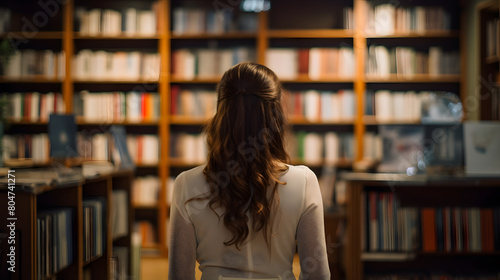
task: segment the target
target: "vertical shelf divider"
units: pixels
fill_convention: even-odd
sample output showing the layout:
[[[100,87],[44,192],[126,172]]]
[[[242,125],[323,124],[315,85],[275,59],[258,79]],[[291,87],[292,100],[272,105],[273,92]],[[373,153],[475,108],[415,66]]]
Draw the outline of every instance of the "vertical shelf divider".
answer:
[[[63,84],[62,93],[65,106],[65,112],[69,114],[73,112],[73,97],[74,93],[72,71],[72,58],[74,54],[73,22],[74,4],[74,0],[67,0],[63,7],[63,50],[65,54],[65,72],[63,80]]]
[[[159,123],[159,127],[161,150],[159,170],[160,188],[158,200],[159,209],[158,222],[158,228],[157,232],[159,233],[158,239],[160,246],[160,251],[163,256],[168,256],[168,240],[166,240],[166,234],[168,206],[166,200],[167,192],[167,182],[169,175],[169,135],[170,125],[169,121],[170,91],[170,33],[170,0],[160,0],[159,15],[159,51],[161,59],[160,65],[160,71],[159,90],[161,105],[160,110],[161,114]]]

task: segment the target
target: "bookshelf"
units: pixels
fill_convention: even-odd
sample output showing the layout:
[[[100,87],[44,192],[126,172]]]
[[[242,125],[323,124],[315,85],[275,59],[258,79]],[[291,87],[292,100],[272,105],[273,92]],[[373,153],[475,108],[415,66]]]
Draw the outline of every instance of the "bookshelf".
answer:
[[[477,11],[479,23],[479,34],[480,44],[479,55],[480,59],[479,63],[480,71],[480,90],[479,94],[480,120],[500,120],[500,96],[498,93],[499,75],[500,71],[499,60],[500,51],[499,24],[500,5],[498,1],[486,1],[477,6]]]
[[[132,233],[132,227],[134,216],[131,201],[131,182],[134,173],[130,171],[121,171],[85,180],[80,183],[40,186],[22,189],[18,184],[14,190],[16,206],[15,214],[16,222],[15,240],[16,268],[15,273],[8,275],[7,264],[2,264],[2,278],[31,279],[88,279],[83,275],[90,274],[92,279],[108,279],[117,275],[110,269],[115,259],[124,264],[131,264],[138,261],[137,255],[133,254]],[[85,220],[85,200],[96,199],[102,202],[99,214],[102,224],[96,223],[97,227],[103,230],[98,239],[88,236],[85,232],[85,223],[93,220]],[[56,226],[57,216],[52,216],[52,220],[47,220],[47,216],[62,210],[67,211],[68,215]],[[7,204],[11,195],[5,184],[0,191],[0,200]],[[84,256],[85,244],[91,241],[96,242],[92,250],[99,246],[100,251],[89,251],[88,260]],[[133,275],[138,272],[131,265],[118,272],[124,275]],[[16,180],[20,181],[23,174],[19,168],[15,174]],[[6,223],[0,228],[3,233],[10,233]],[[1,217],[7,221],[7,211],[2,211]],[[7,249],[7,242],[2,242],[2,252]],[[47,233],[47,228],[53,228],[49,225],[54,225],[54,231]],[[65,231],[56,233],[59,228],[64,228]],[[56,244],[59,239],[64,244]],[[117,252],[126,252],[119,256]]]
[[[471,279],[487,279],[482,277],[498,278],[499,271],[497,265],[500,255],[498,249],[500,232],[497,227],[499,211],[499,177],[484,178],[438,175],[434,176],[418,175],[411,177],[399,174],[383,174],[348,173],[341,175],[347,182],[347,214],[349,222],[345,232],[349,238],[346,255],[346,279],[381,279],[390,275],[401,278],[424,279],[429,276],[454,277],[477,277]],[[393,221],[388,217],[395,217]]]
[[[381,77],[367,74],[368,54],[371,45],[384,46],[390,49],[401,47],[413,48],[415,52],[428,53],[430,47],[440,47],[443,52],[458,52],[460,70],[465,68],[461,15],[461,2],[449,0],[438,4],[449,14],[450,22],[441,28],[412,30],[397,28],[392,34],[374,32],[367,29],[369,5],[379,2],[360,0],[327,1],[314,0],[305,5],[299,1],[271,1],[271,9],[256,13],[239,11],[239,7],[233,5],[222,13],[232,11],[237,23],[231,26],[226,19],[203,27],[191,14],[202,14],[204,18],[212,17],[206,12],[215,10],[211,2],[170,0],[148,1],[91,1],[69,0],[51,20],[49,24],[31,37],[28,45],[20,45],[20,49],[41,48],[47,41],[54,51],[63,51],[66,55],[64,76],[60,79],[49,79],[37,77],[0,78],[1,92],[62,92],[65,113],[75,113],[79,92],[126,92],[133,91],[158,93],[159,116],[154,120],[129,121],[120,119],[107,122],[78,118],[79,131],[104,130],[111,124],[124,124],[128,134],[136,135],[154,134],[158,136],[159,148],[158,163],[139,165],[135,176],[155,176],[159,179],[158,202],[154,207],[137,206],[135,216],[152,224],[157,241],[144,247],[157,249],[160,255],[167,255],[167,229],[169,178],[174,177],[182,171],[195,165],[192,161],[171,157],[171,140],[179,133],[197,135],[208,118],[204,116],[175,115],[172,111],[174,89],[198,91],[214,91],[220,77],[197,76],[190,70],[188,77],[172,75],[180,67],[173,60],[174,53],[184,49],[198,56],[200,50],[231,50],[242,48],[248,51],[247,57],[259,63],[266,64],[266,54],[273,49],[295,49],[299,51],[323,48],[352,50],[352,74],[348,76],[333,75],[313,76],[299,71],[294,77],[283,79],[284,86],[291,92],[326,91],[337,93],[342,90],[353,91],[353,116],[341,119],[308,119],[302,116],[290,118],[294,133],[301,131],[323,134],[333,131],[342,134],[352,134],[352,158],[340,158],[336,164],[339,169],[351,169],[353,164],[364,159],[366,146],[364,137],[371,133],[376,135],[378,124],[413,124],[419,122],[412,120],[378,120],[372,115],[365,115],[367,99],[364,92],[381,90],[398,91],[452,91],[465,99],[463,78],[465,71],[452,74],[429,73],[417,73],[402,76],[398,72],[388,73]],[[117,77],[98,78],[91,76],[75,77],[73,57],[83,50],[103,51],[108,53],[127,52],[157,53],[159,62],[158,79],[139,76],[128,79]],[[126,18],[128,8],[147,11],[156,10],[156,29],[143,33],[117,33],[81,32],[81,23],[76,14],[82,6],[87,13],[95,9],[118,11]],[[23,36],[19,18],[25,15],[31,15],[38,11],[36,5],[25,12],[15,1],[8,1],[4,4],[12,10],[10,33],[1,33],[0,38],[7,38],[8,34]],[[11,131],[25,131],[29,134],[32,128],[43,133],[45,122],[24,120],[12,122]],[[430,7],[438,5],[430,0],[401,0],[396,8]],[[319,169],[327,162],[322,160],[312,164]],[[499,65],[496,58],[488,58],[489,63]],[[311,164],[297,158],[294,163]]]

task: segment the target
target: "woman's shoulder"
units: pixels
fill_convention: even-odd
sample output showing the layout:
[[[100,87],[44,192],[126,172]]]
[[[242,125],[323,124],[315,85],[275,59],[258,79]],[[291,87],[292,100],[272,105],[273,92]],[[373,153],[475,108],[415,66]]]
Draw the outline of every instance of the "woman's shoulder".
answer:
[[[194,178],[203,177],[203,171],[205,167],[205,164],[203,164],[182,172],[176,177],[179,178]]]
[[[287,164],[288,168],[288,171],[284,174],[290,174],[288,173],[295,175],[302,175],[308,177],[316,177],[315,173],[307,166],[303,165],[293,165]]]
[[[192,192],[194,187],[198,189],[205,185],[206,181],[203,172],[205,165],[201,165],[182,172],[176,177],[174,185],[174,189],[185,194]]]

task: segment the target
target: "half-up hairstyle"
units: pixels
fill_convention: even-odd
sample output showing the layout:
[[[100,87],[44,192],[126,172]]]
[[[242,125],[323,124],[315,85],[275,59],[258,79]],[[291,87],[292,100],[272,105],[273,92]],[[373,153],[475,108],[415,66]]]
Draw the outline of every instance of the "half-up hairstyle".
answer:
[[[285,146],[286,121],[281,102],[283,87],[274,72],[262,65],[245,61],[236,65],[226,71],[217,87],[218,98],[216,114],[204,128],[208,144],[208,158],[203,173],[210,187],[210,194],[203,198],[193,199],[209,199],[209,207],[215,212],[214,207],[220,207],[225,210],[221,217],[225,226],[232,234],[232,238],[223,244],[234,245],[239,248],[249,236],[250,231],[262,231],[269,248],[273,217],[272,213],[279,205],[277,186],[284,183],[279,181],[280,175],[288,169],[283,163],[290,162]],[[252,229],[247,225],[250,218]]]

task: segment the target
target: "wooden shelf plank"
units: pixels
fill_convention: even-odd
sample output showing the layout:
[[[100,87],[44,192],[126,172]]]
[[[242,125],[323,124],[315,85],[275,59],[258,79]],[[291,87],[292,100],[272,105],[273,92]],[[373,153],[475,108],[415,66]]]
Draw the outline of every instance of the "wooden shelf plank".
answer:
[[[124,35],[111,36],[101,35],[96,36],[86,35],[82,35],[78,32],[74,32],[74,39],[91,40],[156,40],[160,38],[160,36],[159,35],[149,36],[151,35],[146,36],[136,35],[132,36]]]
[[[311,79],[308,75],[303,74],[299,75],[294,79],[282,79],[281,82],[284,83],[353,83],[354,81],[353,77],[324,77],[317,79]]]
[[[318,79],[311,79],[306,75],[299,75],[293,79],[282,79],[281,82],[284,83],[353,83],[354,79],[351,77],[326,77]],[[195,78],[190,80],[176,77],[172,77],[171,82],[174,83],[188,83],[192,84],[203,83],[217,83],[221,80],[219,77],[207,78],[199,79],[201,78]]]
[[[499,62],[500,60],[500,56],[490,56],[485,58],[485,63],[488,64],[494,64]]]
[[[402,38],[400,39],[409,38],[459,38],[460,36],[460,32],[456,30],[452,30],[448,31],[446,30],[442,30],[444,31],[427,31],[422,33],[413,31],[406,32],[402,32],[400,31],[393,34],[388,35],[366,34],[365,35],[366,39],[381,38]]]
[[[11,125],[39,125],[41,126],[46,125],[49,123],[46,121],[33,121],[24,119],[20,120],[14,120],[11,118],[9,118],[7,122]]]
[[[58,83],[62,83],[62,80],[58,79],[51,79],[44,77],[40,77],[35,76],[31,77],[14,78],[6,77],[0,77],[0,83],[54,83],[54,84]]]
[[[354,125],[354,119],[350,120],[327,121],[320,121],[322,120],[314,121],[308,120],[304,118],[296,117],[291,117],[293,118],[289,118],[289,123],[292,125]]]
[[[451,74],[434,75],[424,74],[407,75],[405,76],[396,74],[392,74],[387,77],[378,77],[371,75],[367,75],[366,79],[366,83],[458,83],[461,81],[461,77],[458,73],[457,75]]]
[[[354,33],[352,30],[334,29],[301,29],[298,30],[294,29],[289,30],[285,29],[281,30],[269,30],[269,37],[272,38],[353,38]]]
[[[99,80],[93,79],[73,79],[74,84],[75,83],[96,84],[147,84],[158,83],[158,80],[154,80],[132,79],[126,80],[118,79],[114,80],[108,79]]]
[[[171,33],[170,38],[173,39],[256,39],[257,35],[257,33],[253,32],[246,32],[242,31],[241,32],[237,32],[215,33],[195,33],[179,34]]]
[[[376,116],[366,115],[364,115],[363,118],[363,123],[366,125],[376,125],[395,124],[407,125],[412,124],[421,124],[420,118],[419,120],[408,121],[410,120],[389,120],[383,121],[377,120]]]
[[[205,78],[200,78],[188,79],[177,77],[172,77],[171,80],[172,83],[185,83],[194,84],[205,83],[209,84],[213,83],[217,83],[219,82],[221,77]]]
[[[33,39],[37,40],[38,39],[62,39],[63,37],[63,32],[61,31],[46,31],[36,32],[33,37],[27,38],[24,32],[20,32],[13,31],[15,32],[8,32],[1,34],[0,35],[0,39],[9,38],[9,36],[12,36],[12,38],[25,38],[30,40]]]
[[[90,121],[86,121],[81,117],[77,117],[77,124],[80,125],[86,125],[90,126],[99,125],[114,125],[135,126],[157,126],[159,123],[159,121],[146,121],[132,122],[128,121],[118,122],[106,122]]]
[[[202,125],[206,123],[211,119],[209,118],[198,117],[178,116],[170,116],[170,121],[168,122],[172,125]]]
[[[364,261],[407,261],[412,260],[416,258],[416,254],[413,252],[364,252],[362,253],[361,254],[361,260]]]

